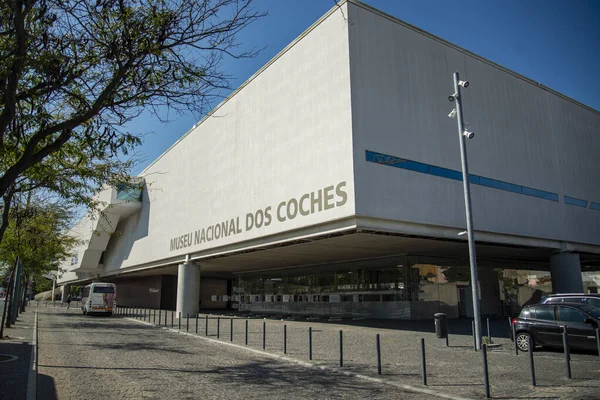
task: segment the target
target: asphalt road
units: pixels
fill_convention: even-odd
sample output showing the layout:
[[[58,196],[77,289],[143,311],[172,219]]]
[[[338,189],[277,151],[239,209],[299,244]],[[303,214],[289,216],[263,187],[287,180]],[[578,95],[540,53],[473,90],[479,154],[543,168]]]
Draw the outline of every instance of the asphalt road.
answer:
[[[399,388],[327,371],[278,360],[256,353],[116,317],[94,317],[82,315],[79,310],[59,308],[39,308],[39,355],[38,398],[49,399],[85,398],[90,399],[136,399],[149,398],[172,399],[229,399],[233,398],[254,399],[359,399],[365,398],[398,399],[431,399],[431,395],[403,391]]]

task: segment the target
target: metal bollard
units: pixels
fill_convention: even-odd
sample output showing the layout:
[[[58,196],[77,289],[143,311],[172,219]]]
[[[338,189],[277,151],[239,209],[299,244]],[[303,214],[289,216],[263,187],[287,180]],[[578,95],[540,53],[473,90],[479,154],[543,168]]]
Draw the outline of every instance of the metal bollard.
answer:
[[[284,323],[283,332],[283,350],[284,354],[287,354],[287,327]]]
[[[246,320],[245,323],[245,345],[248,345],[248,320]]]
[[[230,342],[233,342],[233,318],[231,318],[230,321]]]
[[[309,327],[309,360],[312,360],[312,327]]]
[[[171,314],[171,328],[175,327],[174,326],[174,317],[175,311],[172,311]]]
[[[343,367],[343,332],[341,329],[339,332],[339,342],[340,360],[340,367]]]
[[[161,309],[157,310],[159,311],[158,315],[159,313],[158,325],[161,326]]]
[[[423,385],[427,385],[426,361],[425,346],[425,339],[421,337],[421,353],[422,373],[422,379]]]
[[[483,370],[484,374],[485,399],[486,398],[490,398],[490,394],[489,375],[488,371],[487,350],[487,344],[483,344],[482,347]]]
[[[208,315],[206,315],[205,318],[205,336],[208,336]]]
[[[179,313],[178,311],[178,329],[180,332],[181,328],[181,318],[182,320],[181,316],[182,316],[180,311]]]
[[[156,309],[153,309],[153,324],[156,324]]]
[[[598,328],[594,331],[596,331],[596,337],[597,345],[598,355],[600,358],[600,328]]]
[[[167,322],[168,310],[165,310],[164,322],[164,326],[167,327]]]
[[[472,321],[472,335],[473,339],[474,351],[477,352],[477,342],[475,332],[475,323],[476,322]]]
[[[220,317],[217,317],[217,337],[219,340],[220,336]]]
[[[566,375],[568,379],[572,379],[571,378],[570,355],[570,352],[568,344],[567,326],[565,324],[563,327],[563,344],[565,357],[566,365]]]
[[[186,332],[189,332],[189,313],[186,313]]]
[[[196,316],[196,322],[195,333],[198,334],[198,321],[199,317],[197,313]]]
[[[263,334],[262,347],[264,351],[266,347],[266,322],[263,321]]]
[[[377,361],[377,365],[378,375],[382,375],[381,360],[380,341],[380,335],[378,334],[376,334],[376,343]]]
[[[533,349],[533,342],[531,337],[528,337],[528,349],[529,357],[530,369],[532,386],[536,386],[535,368],[534,364]]]
[[[515,355],[518,355],[518,348],[516,334],[516,324],[512,324],[512,330],[514,343]]]

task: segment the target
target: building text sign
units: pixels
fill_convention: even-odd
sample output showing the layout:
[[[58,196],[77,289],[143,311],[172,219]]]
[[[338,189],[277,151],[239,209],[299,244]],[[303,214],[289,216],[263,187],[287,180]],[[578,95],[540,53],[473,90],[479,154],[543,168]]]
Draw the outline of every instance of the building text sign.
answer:
[[[244,232],[269,226],[273,223],[279,223],[299,218],[345,205],[347,201],[346,180],[336,184],[303,195],[299,197],[279,202],[276,206],[271,206],[248,213],[243,217],[237,216],[227,220],[175,237],[170,240],[170,252],[231,236]]]

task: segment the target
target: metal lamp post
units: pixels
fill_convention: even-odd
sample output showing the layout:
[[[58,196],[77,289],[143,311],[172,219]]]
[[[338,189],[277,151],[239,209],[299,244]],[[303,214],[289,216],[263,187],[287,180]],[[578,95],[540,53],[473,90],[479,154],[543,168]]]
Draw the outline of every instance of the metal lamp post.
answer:
[[[468,243],[470,264],[470,269],[475,330],[476,348],[481,349],[482,338],[481,329],[481,321],[479,295],[478,276],[472,214],[471,209],[470,187],[466,146],[465,142],[465,138],[473,138],[474,134],[472,132],[465,130],[462,111],[461,87],[467,88],[469,84],[467,81],[459,81],[459,72],[453,73],[454,85],[454,94],[447,99],[456,103],[455,110],[450,113],[450,117],[456,117],[459,137],[464,193]]]

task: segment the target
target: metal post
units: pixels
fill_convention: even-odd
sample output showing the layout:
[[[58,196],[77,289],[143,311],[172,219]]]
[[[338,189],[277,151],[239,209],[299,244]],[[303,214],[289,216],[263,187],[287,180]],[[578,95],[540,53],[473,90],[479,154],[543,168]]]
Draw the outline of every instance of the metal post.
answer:
[[[156,309],[153,309],[153,324],[156,324]]]
[[[483,365],[484,373],[484,378],[485,396],[486,398],[490,398],[490,394],[489,375],[488,371],[487,350],[487,345],[483,343],[482,350]]]
[[[206,315],[205,318],[205,336],[208,336],[208,315]]]
[[[533,352],[533,341],[531,337],[528,337],[528,349],[529,357],[530,369],[532,386],[536,386],[535,370]]]
[[[172,311],[171,314],[171,328],[175,327],[174,326],[174,317],[175,311]]]
[[[220,317],[217,317],[217,337],[219,340],[220,336]]]
[[[565,357],[566,365],[566,374],[568,379],[571,379],[570,355],[570,353],[568,342],[567,331],[567,327],[565,324],[563,327],[563,344]]]
[[[178,330],[181,330],[181,312],[178,312]]]
[[[376,334],[376,345],[377,359],[377,363],[378,375],[382,375],[381,361],[380,346],[380,335],[378,334]]]
[[[186,332],[189,332],[189,313],[186,313]]]
[[[283,330],[283,350],[284,354],[287,354],[287,327],[284,323]]]
[[[263,341],[262,345],[263,351],[266,347],[266,322],[263,321]]]
[[[343,332],[341,329],[339,332],[339,342],[340,360],[340,367],[343,367]]]
[[[516,334],[516,324],[512,324],[512,331],[514,343],[515,355],[518,355],[518,348]]]
[[[230,342],[233,342],[233,318],[231,318],[230,321]]]
[[[449,347],[449,334],[447,333],[445,338],[446,346]]]
[[[458,130],[459,137],[464,196],[467,228],[467,235],[469,251],[471,281],[472,295],[474,318],[476,349],[480,349],[482,340],[481,329],[481,321],[479,297],[478,275],[474,237],[470,190],[468,163],[464,132],[464,123],[462,111],[462,99],[459,81],[459,72],[453,73],[456,109]]]
[[[198,321],[199,317],[197,313],[196,316],[196,322],[195,333],[198,334]]]
[[[596,331],[596,337],[597,345],[598,355],[600,358],[600,328],[598,328],[594,331]]]
[[[312,327],[309,327],[309,360],[312,360]]]
[[[161,309],[157,310],[159,311],[158,315],[159,313],[158,325],[161,326]]]
[[[248,320],[246,320],[245,323],[245,345],[248,345]]]
[[[426,363],[425,346],[425,339],[421,337],[421,352],[422,372],[422,379],[423,385],[427,385]]]
[[[478,352],[477,351],[477,340],[476,333],[475,328],[476,330],[475,323],[476,325],[475,321],[472,321],[472,333],[473,339],[474,351]]]

